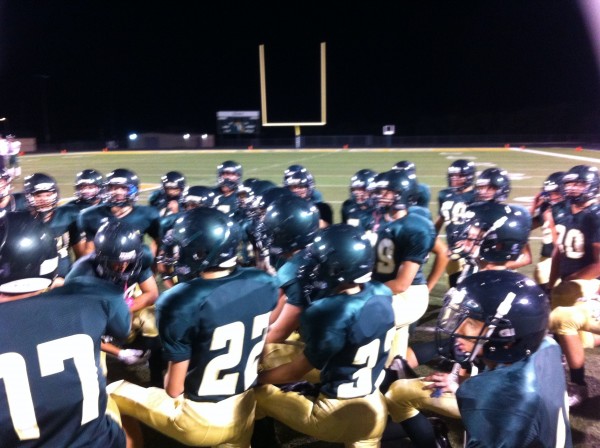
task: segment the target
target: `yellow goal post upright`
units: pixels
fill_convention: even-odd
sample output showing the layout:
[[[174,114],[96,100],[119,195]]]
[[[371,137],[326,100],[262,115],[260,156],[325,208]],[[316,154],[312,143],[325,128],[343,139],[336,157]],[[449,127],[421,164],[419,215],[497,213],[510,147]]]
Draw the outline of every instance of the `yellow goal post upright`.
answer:
[[[267,96],[266,81],[264,44],[259,45],[260,89],[261,87],[261,112],[262,126],[267,127],[283,127],[287,126],[289,127],[293,126],[295,130],[295,148],[302,148],[301,130],[301,126],[322,126],[326,125],[326,42],[320,43],[320,68],[321,102],[321,120],[317,122],[269,122],[267,114]]]

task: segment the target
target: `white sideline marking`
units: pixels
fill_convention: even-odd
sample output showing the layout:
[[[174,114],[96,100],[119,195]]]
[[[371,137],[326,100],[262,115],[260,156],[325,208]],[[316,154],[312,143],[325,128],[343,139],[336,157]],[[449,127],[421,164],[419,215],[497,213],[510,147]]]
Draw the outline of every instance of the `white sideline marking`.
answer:
[[[577,160],[595,163],[600,163],[600,159],[581,156],[570,155],[564,154],[556,154],[538,150],[525,149],[515,148],[509,148],[510,151],[524,152],[528,153],[548,156],[553,157],[564,158],[572,160]]]

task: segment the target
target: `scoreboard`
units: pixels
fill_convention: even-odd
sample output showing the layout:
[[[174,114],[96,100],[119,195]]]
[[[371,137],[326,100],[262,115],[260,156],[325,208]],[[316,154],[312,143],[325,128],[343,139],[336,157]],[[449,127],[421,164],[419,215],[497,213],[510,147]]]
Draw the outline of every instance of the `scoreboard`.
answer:
[[[259,111],[217,111],[217,130],[219,134],[230,135],[251,135],[259,133],[260,125],[260,115]]]

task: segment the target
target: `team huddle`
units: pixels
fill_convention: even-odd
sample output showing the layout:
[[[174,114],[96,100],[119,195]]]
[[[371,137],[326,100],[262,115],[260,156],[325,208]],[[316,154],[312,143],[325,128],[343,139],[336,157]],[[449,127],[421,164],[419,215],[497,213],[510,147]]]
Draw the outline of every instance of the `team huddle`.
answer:
[[[13,172],[0,171],[0,334],[3,342],[0,352],[0,446],[12,447],[143,447],[141,423],[189,446],[278,447],[274,420],[311,437],[351,447],[377,447],[399,432],[417,447],[450,447],[443,420],[460,418],[465,429],[465,447],[572,446],[568,412],[588,398],[584,349],[600,344],[600,207],[597,203],[600,181],[597,169],[583,164],[548,176],[530,208],[509,204],[510,178],[505,170],[490,167],[477,174],[475,163],[460,158],[447,167],[447,187],[439,192],[437,217],[429,212],[430,188],[418,180],[415,164],[403,160],[384,173],[362,168],[349,179],[349,197],[341,206],[342,223],[334,223],[332,208],[317,189],[314,176],[302,165],[292,165],[284,171],[281,186],[259,178],[243,179],[242,165],[228,159],[217,167],[217,186],[188,185],[182,172],[168,171],[146,205],[138,205],[139,179],[135,172],[120,167],[105,175],[87,168],[74,177],[75,199],[62,205],[56,179],[43,172],[25,176],[22,192],[12,192]],[[429,294],[447,272],[448,287],[431,342],[413,343],[411,335],[428,308]],[[129,365],[147,364],[151,375],[147,386],[109,376],[106,358]],[[528,242],[531,230],[541,226],[544,237],[540,255],[532,254]],[[415,367],[437,360],[440,371],[418,378]],[[517,272],[518,267],[536,263],[534,280]]]

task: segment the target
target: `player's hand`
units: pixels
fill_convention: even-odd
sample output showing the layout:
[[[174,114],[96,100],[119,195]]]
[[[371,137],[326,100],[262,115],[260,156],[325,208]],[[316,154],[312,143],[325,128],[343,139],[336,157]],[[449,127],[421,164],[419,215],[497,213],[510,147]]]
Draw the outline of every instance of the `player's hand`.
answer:
[[[439,396],[440,393],[446,392],[455,393],[459,385],[453,376],[448,373],[438,372],[434,372],[434,373],[422,379],[422,381],[430,383],[423,386],[423,390],[432,390],[432,396]]]
[[[118,359],[127,365],[133,365],[142,363],[146,361],[149,357],[151,351],[144,352],[143,350],[133,349],[121,349],[118,354]]]
[[[179,212],[179,202],[176,200],[172,200],[168,202],[167,206],[168,214],[174,214]]]

